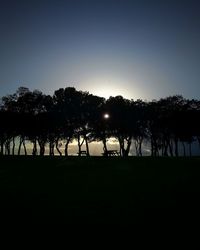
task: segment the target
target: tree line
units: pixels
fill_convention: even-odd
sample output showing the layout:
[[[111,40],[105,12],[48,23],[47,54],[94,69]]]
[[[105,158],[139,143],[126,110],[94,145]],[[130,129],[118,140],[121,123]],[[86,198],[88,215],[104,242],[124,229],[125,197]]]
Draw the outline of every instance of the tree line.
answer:
[[[133,145],[137,156],[142,156],[143,152],[142,148],[144,142],[149,142],[150,148],[151,156],[180,156],[180,146],[185,157],[187,148],[189,148],[189,155],[192,155],[192,142],[197,141],[200,148],[200,100],[191,99],[193,100],[186,99],[179,95],[171,96],[157,100],[150,101],[136,100],[130,100],[126,99],[121,96],[111,97],[108,99],[93,95],[88,92],[78,91],[73,87],[61,88],[55,91],[53,95],[46,95],[40,91],[36,90],[32,91],[24,87],[20,87],[14,94],[2,96],[0,106],[0,155],[13,155],[17,152],[19,156],[23,149],[26,156],[27,153],[27,141],[32,142],[32,156],[39,155],[43,156],[48,145],[49,149],[49,155],[53,156],[57,150],[59,155],[63,154],[60,148],[61,142],[64,143],[64,155],[68,157],[68,146],[75,138],[77,142],[79,155],[81,154],[83,144],[85,143],[87,156],[90,156],[90,142],[97,141],[102,141],[104,155],[106,156],[108,151],[107,143],[109,139],[115,137],[119,144],[120,156],[124,157],[130,155],[130,150]],[[16,144],[16,139],[20,142]],[[104,114],[108,114],[107,118]]]

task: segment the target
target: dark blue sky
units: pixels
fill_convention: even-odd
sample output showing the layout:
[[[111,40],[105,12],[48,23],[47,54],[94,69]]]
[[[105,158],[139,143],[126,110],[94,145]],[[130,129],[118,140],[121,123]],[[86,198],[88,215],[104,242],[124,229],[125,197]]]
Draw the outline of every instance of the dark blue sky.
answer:
[[[78,89],[105,96],[120,94],[129,98],[156,99],[170,95],[179,94],[189,98],[199,98],[200,84],[200,1],[169,0],[163,1],[150,0],[146,1],[113,0],[73,0],[69,1],[59,0],[52,1],[48,0],[23,0],[1,0],[0,11],[0,96],[14,92],[18,86],[26,86],[32,89],[39,89],[48,94],[61,87],[74,86]]]

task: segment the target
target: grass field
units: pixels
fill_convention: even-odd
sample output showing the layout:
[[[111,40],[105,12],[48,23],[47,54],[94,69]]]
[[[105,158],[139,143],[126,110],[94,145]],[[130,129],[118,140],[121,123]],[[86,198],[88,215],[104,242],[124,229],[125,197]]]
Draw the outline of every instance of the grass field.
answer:
[[[200,208],[199,204],[200,196],[200,158],[158,158],[144,157],[142,158],[132,157],[125,159],[114,157],[107,158],[99,157],[67,157],[38,157],[34,158],[30,156],[10,157],[0,157],[0,194],[1,204],[0,208],[1,216],[1,221],[8,223],[26,223],[30,224],[45,223],[72,224],[86,223],[87,224],[142,224],[158,222],[163,223],[167,222],[182,223],[188,222],[197,223],[199,219]]]

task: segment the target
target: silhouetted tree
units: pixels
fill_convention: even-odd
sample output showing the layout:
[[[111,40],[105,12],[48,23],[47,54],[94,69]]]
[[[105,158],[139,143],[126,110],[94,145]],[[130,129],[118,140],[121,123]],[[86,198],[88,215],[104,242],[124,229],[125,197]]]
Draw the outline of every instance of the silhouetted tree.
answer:
[[[125,99],[121,96],[118,96],[114,97],[110,97],[106,102],[106,107],[110,116],[110,129],[113,137],[117,138],[120,148],[120,155],[123,156],[128,156],[130,149],[130,148],[132,141],[132,130],[130,110],[131,110],[131,105],[129,100]]]
[[[49,155],[53,156],[56,149],[58,154],[62,155],[61,147],[64,143],[65,156],[67,156],[69,143],[76,139],[78,144],[78,154],[81,155],[82,147],[85,142],[86,154],[90,156],[89,143],[93,141],[102,141],[104,154],[107,155],[107,142],[109,138],[115,137],[119,143],[120,151],[120,156],[128,156],[133,142],[135,146],[136,156],[142,156],[142,148],[144,140],[149,142],[152,156],[180,156],[180,144],[185,157],[188,150],[190,157],[192,154],[192,143],[197,140],[200,147],[200,100],[189,100],[178,95],[162,98],[157,101],[145,102],[141,100],[130,100],[126,99],[121,96],[111,97],[107,100],[103,98],[93,95],[88,92],[78,91],[74,87],[61,88],[55,91],[53,96],[46,95],[37,90],[31,91],[27,88],[21,87],[13,94],[2,97],[0,104],[0,154],[16,154],[20,155],[22,150],[27,154],[26,142],[30,140],[33,144],[32,155],[44,155],[47,145],[49,145]],[[104,114],[109,113],[109,119],[105,119]],[[16,148],[17,144],[19,145],[17,151]]]

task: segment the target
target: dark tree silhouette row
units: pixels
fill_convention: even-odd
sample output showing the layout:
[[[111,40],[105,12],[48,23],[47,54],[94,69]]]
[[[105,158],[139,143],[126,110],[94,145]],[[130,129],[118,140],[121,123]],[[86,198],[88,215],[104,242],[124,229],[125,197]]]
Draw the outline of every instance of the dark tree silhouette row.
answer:
[[[178,156],[180,151],[179,148],[181,145],[184,156],[186,153],[186,146],[189,147],[189,151],[191,156],[191,145],[194,141],[198,141],[200,147],[200,100],[189,100],[177,95],[149,102],[140,100],[130,100],[126,99],[121,96],[111,97],[107,100],[101,97],[95,96],[87,92],[79,91],[72,87],[62,88],[54,92],[53,96],[46,95],[37,90],[31,91],[27,88],[21,87],[13,94],[2,97],[0,111],[0,154],[15,154],[16,150],[16,139],[20,141],[17,150],[17,154],[21,155],[22,147],[27,155],[26,142],[31,140],[32,146],[32,155],[44,155],[46,147],[49,146],[49,155],[54,155],[56,149],[61,156],[60,144],[62,140],[65,145],[64,155],[68,157],[68,145],[73,139],[77,140],[80,156],[83,143],[85,142],[86,148],[86,154],[90,156],[89,143],[93,141],[102,141],[104,156],[108,155],[107,142],[109,138],[114,137],[119,141],[120,156],[129,156],[131,145],[134,144],[137,156],[142,156],[142,148],[144,140],[149,142],[152,156]],[[105,113],[109,114],[109,119],[104,118]]]

